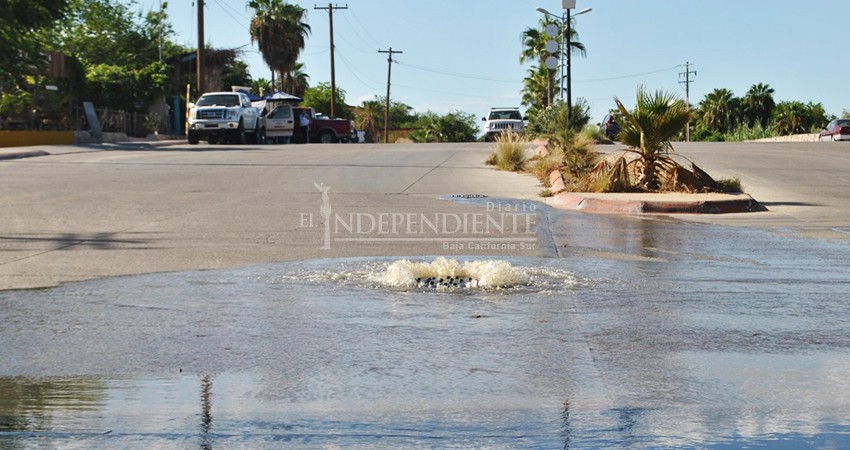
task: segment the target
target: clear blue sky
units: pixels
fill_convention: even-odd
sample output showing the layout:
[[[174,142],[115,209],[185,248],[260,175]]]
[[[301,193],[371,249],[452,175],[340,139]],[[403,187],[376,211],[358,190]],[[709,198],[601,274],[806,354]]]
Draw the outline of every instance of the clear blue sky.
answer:
[[[691,87],[691,102],[697,104],[707,92],[723,86],[741,97],[752,84],[763,82],[774,88],[776,99],[822,102],[829,114],[839,115],[850,103],[846,80],[850,73],[850,60],[845,49],[847,15],[844,3],[834,1],[744,0],[577,0],[577,9],[591,7],[593,11],[576,18],[578,35],[587,48],[587,58],[572,57],[573,97],[585,97],[591,104],[592,120],[597,123],[612,106],[615,95],[631,106],[638,85],[685,94],[678,78],[688,60],[697,74]],[[386,92],[388,57],[377,52],[391,47],[405,52],[394,57],[392,98],[413,106],[416,112],[461,110],[482,117],[491,106],[519,106],[522,81],[530,64],[519,65],[521,31],[536,24],[542,15],[534,9],[539,6],[560,15],[562,0],[353,0],[334,4],[350,8],[334,13],[337,85],[346,91],[347,104],[356,104]],[[252,15],[244,1],[207,0],[205,38],[215,48],[242,48],[253,78],[272,78],[250,38],[248,24]],[[301,58],[312,84],[330,81],[329,25],[327,11],[313,9],[329,3],[290,1],[308,10],[307,21],[313,29]],[[197,14],[192,2],[171,0],[168,12],[179,43],[194,47],[197,39]],[[141,0],[141,8],[156,9],[158,0]]]

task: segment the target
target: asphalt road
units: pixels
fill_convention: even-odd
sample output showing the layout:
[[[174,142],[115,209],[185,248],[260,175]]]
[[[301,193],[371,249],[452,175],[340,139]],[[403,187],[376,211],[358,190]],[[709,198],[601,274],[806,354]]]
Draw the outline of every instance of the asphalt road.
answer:
[[[496,171],[482,164],[492,145],[472,144],[405,145],[171,146],[155,149],[129,146],[97,147],[43,147],[51,156],[0,161],[0,289],[45,287],[66,281],[142,273],[228,267],[276,261],[336,257],[444,254],[438,233],[417,226],[407,214],[459,217],[481,209],[439,199],[452,193],[539,200],[540,185],[530,176]],[[723,215],[677,216],[686,220],[766,228],[822,238],[850,240],[850,145],[843,143],[676,144],[676,150],[719,178],[740,177],[746,191],[769,208],[768,212]],[[345,218],[344,226],[359,218],[389,227],[400,216],[399,226],[413,224],[414,232],[395,230],[412,238],[390,242],[353,239],[324,249],[322,204],[329,204],[333,215]],[[492,248],[464,248],[463,254],[491,254]],[[539,247],[507,254],[540,255]],[[330,187],[326,202],[318,188]]]
[[[482,164],[492,146],[483,144],[411,145],[310,145],[274,146],[170,146],[152,150],[135,147],[45,147],[50,156],[0,161],[0,289],[48,287],[64,281],[143,273],[229,267],[275,261],[329,257],[434,254],[443,253],[432,229],[419,230],[401,249],[398,242],[353,241],[323,249],[322,195],[317,185],[329,187],[327,203],[352,228],[352,217],[361,221],[361,231],[410,214],[440,215],[455,219],[470,211],[470,206],[437,199],[442,195],[471,194],[517,198],[536,198],[541,189],[532,177],[493,170]]]
[[[705,216],[689,216],[684,218],[721,224],[764,227],[776,230],[788,230],[808,236],[833,239],[850,240],[850,143],[839,142],[805,143],[680,143],[675,145],[675,150],[705,169],[716,178],[739,178],[746,192],[768,208],[769,212]]]

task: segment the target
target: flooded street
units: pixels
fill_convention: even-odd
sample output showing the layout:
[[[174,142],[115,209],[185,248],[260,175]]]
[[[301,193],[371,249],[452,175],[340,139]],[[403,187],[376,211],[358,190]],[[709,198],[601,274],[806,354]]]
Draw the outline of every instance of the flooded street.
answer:
[[[141,275],[67,284],[51,289],[0,292],[0,448],[375,448],[740,448],[848,448],[850,438],[850,245],[753,230],[652,219],[587,215],[547,211],[543,241],[548,257],[522,257],[443,255],[477,282],[498,269],[473,264],[499,262],[499,281],[441,289],[424,286],[420,278],[443,278],[449,269],[436,268],[437,256],[326,259],[260,265],[243,268]]]

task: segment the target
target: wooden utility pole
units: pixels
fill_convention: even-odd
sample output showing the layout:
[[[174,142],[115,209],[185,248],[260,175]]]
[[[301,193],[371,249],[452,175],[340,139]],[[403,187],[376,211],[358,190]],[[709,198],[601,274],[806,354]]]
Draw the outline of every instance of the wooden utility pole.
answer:
[[[198,44],[196,62],[197,92],[199,96],[204,93],[203,79],[204,73],[203,74],[204,60],[204,15],[204,0],[198,0]],[[189,100],[187,97],[187,103]]]
[[[327,10],[329,14],[330,42],[331,92],[330,117],[336,117],[336,85],[335,80],[334,37],[334,33],[333,16],[334,10],[348,9],[348,6],[336,6],[329,3],[327,7],[321,7],[315,6],[314,9],[319,10]]]
[[[394,51],[391,46],[388,51],[381,50],[377,51],[380,53],[384,53],[388,54],[388,77],[387,90],[386,101],[385,116],[384,139],[385,143],[389,143],[389,121],[390,103],[391,73],[391,69],[393,61],[392,56],[395,53],[404,53],[401,51]]]
[[[690,103],[689,99],[690,85],[693,82],[691,76],[696,76],[698,72],[690,70],[692,63],[686,62],[684,72],[679,73],[680,78],[679,82],[685,86],[686,97],[686,101],[689,112],[690,110]],[[685,141],[690,143],[690,122],[686,123],[685,137]]]

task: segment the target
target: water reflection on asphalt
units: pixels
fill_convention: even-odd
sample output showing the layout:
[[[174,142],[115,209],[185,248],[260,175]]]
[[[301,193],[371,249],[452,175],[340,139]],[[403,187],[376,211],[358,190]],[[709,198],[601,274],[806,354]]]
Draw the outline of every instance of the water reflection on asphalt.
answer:
[[[775,448],[840,448],[850,446],[850,269],[847,243],[798,239],[757,231],[657,220],[553,213],[547,225],[559,257],[544,258],[502,258],[533,275],[531,285],[452,292],[379,285],[373,277],[397,258],[371,258],[285,263],[230,270],[148,275],[69,284],[53,290],[0,292],[0,448],[274,448],[288,446],[315,448],[735,448],[760,445]]]

